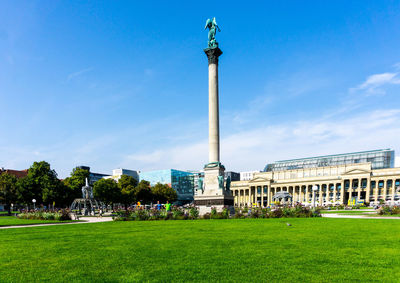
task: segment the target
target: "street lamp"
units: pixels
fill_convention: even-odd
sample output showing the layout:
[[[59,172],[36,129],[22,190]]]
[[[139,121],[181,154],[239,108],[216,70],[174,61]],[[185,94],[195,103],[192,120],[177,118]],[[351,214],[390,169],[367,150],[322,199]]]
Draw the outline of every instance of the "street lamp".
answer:
[[[318,186],[314,185],[312,188],[313,194],[313,206],[315,209],[315,196],[317,189],[318,191]]]
[[[34,205],[34,209],[35,211],[35,207],[36,199],[32,199],[33,205]]]

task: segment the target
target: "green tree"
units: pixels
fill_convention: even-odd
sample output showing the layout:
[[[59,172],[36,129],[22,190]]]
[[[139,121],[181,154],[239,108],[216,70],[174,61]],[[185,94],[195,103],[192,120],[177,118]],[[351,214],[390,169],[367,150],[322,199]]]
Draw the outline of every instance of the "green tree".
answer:
[[[27,176],[26,177],[20,178],[17,181],[17,190],[18,202],[21,204],[28,205],[32,204],[32,199],[37,198],[39,193],[38,192],[34,192],[32,188],[34,187],[33,180]]]
[[[63,183],[70,188],[70,194],[68,197],[68,201],[71,202],[76,198],[80,198],[82,193],[81,188],[85,185],[86,179],[87,177],[89,179],[90,172],[87,170],[79,168],[74,168],[70,174],[70,176],[63,180]]]
[[[143,180],[139,182],[139,183],[135,188],[135,198],[137,201],[141,201],[143,204],[148,203],[151,201],[152,201],[153,197],[150,186],[150,183],[147,181]]]
[[[17,192],[17,179],[15,176],[5,173],[1,174],[0,175],[0,203],[2,203],[6,204],[9,216],[11,213],[11,204],[16,202],[18,197]]]
[[[125,207],[126,210],[128,206],[136,201],[136,197],[135,192],[136,192],[135,188],[137,185],[137,180],[134,178],[130,176],[126,175],[122,175],[120,179],[118,181],[118,186],[120,190],[121,203],[123,203]]]
[[[113,204],[119,202],[121,198],[120,195],[120,191],[118,187],[118,184],[112,179],[100,179],[94,183],[93,190],[94,197],[99,200],[105,203],[106,204]]]
[[[32,166],[29,168],[27,177],[21,179],[18,183],[18,195],[21,202],[25,204],[31,204],[33,198],[36,199],[37,203],[40,204],[44,202],[48,204],[51,203],[59,198],[60,181],[57,177],[57,173],[51,169],[50,164],[45,161],[39,162],[34,162]]]
[[[151,188],[152,193],[155,201],[159,201],[163,203],[166,203],[164,202],[169,201],[171,203],[177,200],[177,194],[175,190],[168,185],[166,184],[157,183],[156,185]]]

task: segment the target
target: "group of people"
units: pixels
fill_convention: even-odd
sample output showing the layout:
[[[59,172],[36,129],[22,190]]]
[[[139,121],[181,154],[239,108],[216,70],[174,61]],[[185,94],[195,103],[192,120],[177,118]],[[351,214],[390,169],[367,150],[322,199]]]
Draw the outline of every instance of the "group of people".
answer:
[[[161,202],[157,201],[156,208],[158,210],[164,209],[168,212],[169,211],[171,211],[171,205],[168,200],[167,203],[164,205],[159,203]]]

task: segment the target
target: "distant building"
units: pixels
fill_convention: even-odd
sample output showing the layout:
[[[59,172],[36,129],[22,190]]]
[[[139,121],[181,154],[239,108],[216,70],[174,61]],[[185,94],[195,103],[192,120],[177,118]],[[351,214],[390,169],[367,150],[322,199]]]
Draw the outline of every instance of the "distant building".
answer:
[[[134,170],[130,170],[126,169],[118,168],[119,169],[115,169],[111,172],[113,172],[111,176],[107,176],[103,178],[108,179],[112,179],[118,182],[122,175],[127,175],[132,177],[138,181],[139,181],[139,172]]]
[[[231,171],[225,171],[224,173],[224,177],[225,181],[229,176],[231,179],[231,181],[240,181],[240,173],[235,172]]]
[[[22,178],[27,176],[28,172],[28,169],[22,170],[16,170],[0,168],[0,175],[4,173],[12,175],[18,178]]]
[[[235,206],[249,206],[256,205],[265,207],[273,204],[273,196],[279,192],[286,192],[290,194],[292,204],[298,203],[309,205],[316,203],[320,205],[332,205],[336,204],[353,205],[365,203],[377,204],[384,203],[393,205],[400,203],[400,168],[394,167],[394,150],[384,149],[378,150],[349,153],[280,161],[267,165],[264,172],[254,173],[251,179],[231,183],[231,190],[235,198]]]
[[[190,172],[177,170],[173,169],[168,169],[164,170],[160,170],[144,172],[139,172],[140,181],[143,180],[149,181],[152,187],[158,183],[167,184],[176,191],[178,195],[178,201],[181,203],[185,203],[193,201],[194,189],[194,176],[196,175]]]
[[[265,165],[264,172],[300,169],[321,167],[328,166],[332,166],[362,163],[371,163],[371,168],[376,169],[393,168],[395,160],[394,150],[388,149],[378,149],[380,150],[363,151],[350,153],[329,155],[305,158],[278,161]]]
[[[21,178],[26,177],[28,173],[28,169],[22,170],[16,170],[0,168],[0,175],[4,173],[5,174],[7,174],[15,176],[17,178]],[[4,211],[5,207],[5,205],[0,203],[0,211]]]
[[[258,171],[248,171],[246,172],[240,172],[240,179],[241,181],[245,181],[253,179],[254,174],[260,172]]]
[[[97,173],[95,173],[90,171],[90,167],[88,166],[78,166],[75,168],[77,168],[89,171],[90,175],[89,176],[89,183],[92,185],[97,181],[105,177],[111,176],[107,174]]]

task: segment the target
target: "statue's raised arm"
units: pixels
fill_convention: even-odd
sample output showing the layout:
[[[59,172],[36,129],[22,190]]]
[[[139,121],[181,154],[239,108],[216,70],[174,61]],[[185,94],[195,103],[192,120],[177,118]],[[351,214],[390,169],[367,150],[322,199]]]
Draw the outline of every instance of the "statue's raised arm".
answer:
[[[216,21],[216,20],[215,16],[213,19],[207,19],[205,27],[205,29],[209,28],[208,37],[208,46],[209,48],[213,48],[218,47],[218,44],[215,38],[216,30],[221,31]]]

